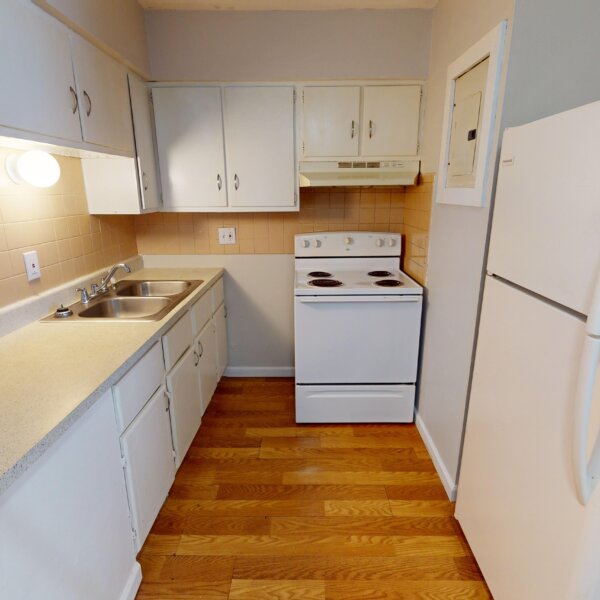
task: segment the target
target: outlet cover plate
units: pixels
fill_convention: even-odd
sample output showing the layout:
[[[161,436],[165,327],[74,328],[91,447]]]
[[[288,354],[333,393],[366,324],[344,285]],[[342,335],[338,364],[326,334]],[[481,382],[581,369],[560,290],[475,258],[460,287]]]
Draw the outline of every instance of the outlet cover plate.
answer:
[[[230,228],[218,228],[218,232],[219,244],[226,245],[237,244],[236,237],[236,228],[232,227]]]
[[[39,263],[38,253],[34,250],[26,252],[23,255],[26,271],[28,281],[40,279],[41,275],[41,271]]]

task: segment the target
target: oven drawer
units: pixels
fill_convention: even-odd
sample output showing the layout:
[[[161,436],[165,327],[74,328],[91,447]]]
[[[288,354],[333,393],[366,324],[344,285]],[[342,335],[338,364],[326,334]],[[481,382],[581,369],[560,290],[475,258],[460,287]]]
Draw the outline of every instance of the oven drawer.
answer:
[[[360,423],[413,422],[414,411],[415,385],[388,385],[372,386],[364,385],[348,386],[326,385],[317,386],[305,385],[296,385],[296,423]]]
[[[295,296],[295,351],[296,381],[301,384],[412,383],[416,381],[421,319],[422,296]]]

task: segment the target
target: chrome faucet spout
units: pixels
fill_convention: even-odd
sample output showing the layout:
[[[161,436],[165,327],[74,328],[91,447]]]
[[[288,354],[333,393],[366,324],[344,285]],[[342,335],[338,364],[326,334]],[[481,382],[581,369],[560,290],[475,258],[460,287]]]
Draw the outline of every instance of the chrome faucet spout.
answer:
[[[123,269],[127,273],[131,273],[131,268],[125,263],[119,263],[114,265],[110,268],[108,272],[103,278],[100,283],[98,287],[97,293],[102,293],[108,290],[110,286],[110,281],[113,276],[118,269]]]

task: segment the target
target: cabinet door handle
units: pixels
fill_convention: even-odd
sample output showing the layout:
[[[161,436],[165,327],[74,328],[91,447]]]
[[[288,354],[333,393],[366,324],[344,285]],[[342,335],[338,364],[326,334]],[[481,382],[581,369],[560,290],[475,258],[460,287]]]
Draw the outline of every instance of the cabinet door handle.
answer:
[[[196,351],[194,349],[193,353],[195,358],[194,366],[198,366],[200,358],[200,357]]]
[[[87,104],[86,115],[89,117],[91,113],[92,109],[92,102],[90,97],[86,90],[84,90],[83,93],[85,100],[86,98]]]
[[[234,177],[234,186],[237,191],[239,189],[239,185],[240,183],[239,178],[237,174],[235,174]]]
[[[369,138],[372,138],[373,136],[373,121],[371,120],[369,120]]]
[[[199,342],[198,340],[199,352],[198,358],[201,358],[203,355],[204,351],[203,346],[200,340]]]
[[[228,311],[226,306],[224,306],[224,318],[227,318],[228,314]]]
[[[78,109],[78,98],[77,94],[75,90],[72,86],[69,86],[69,90],[72,96],[73,103],[72,106],[72,114],[76,113]]]
[[[351,122],[351,139],[353,139],[355,135],[355,122],[353,119]]]
[[[147,174],[144,172],[142,172],[142,178],[143,188],[146,192],[147,191],[149,187],[148,178]]]
[[[217,176],[217,185],[219,192],[222,188],[222,179],[219,173]]]

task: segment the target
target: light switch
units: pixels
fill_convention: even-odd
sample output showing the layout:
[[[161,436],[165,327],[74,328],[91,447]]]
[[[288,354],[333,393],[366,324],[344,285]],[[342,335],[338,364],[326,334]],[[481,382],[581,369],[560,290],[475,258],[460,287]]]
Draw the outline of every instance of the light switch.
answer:
[[[28,252],[23,253],[23,255],[28,281],[40,279],[41,275],[41,270],[38,257],[37,251],[33,250]]]
[[[219,244],[226,245],[236,244],[236,228],[218,228],[218,232]]]

